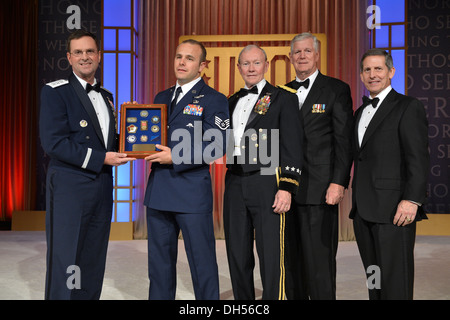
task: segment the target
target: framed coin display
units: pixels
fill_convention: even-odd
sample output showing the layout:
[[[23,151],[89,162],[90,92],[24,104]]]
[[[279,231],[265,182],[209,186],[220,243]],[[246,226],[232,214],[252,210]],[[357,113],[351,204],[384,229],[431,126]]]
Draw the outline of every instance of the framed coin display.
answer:
[[[120,129],[119,152],[128,154],[131,157],[140,158],[144,158],[149,155],[161,151],[156,148],[156,144],[167,145],[167,106],[164,104],[134,104],[128,103],[121,105],[120,116]]]

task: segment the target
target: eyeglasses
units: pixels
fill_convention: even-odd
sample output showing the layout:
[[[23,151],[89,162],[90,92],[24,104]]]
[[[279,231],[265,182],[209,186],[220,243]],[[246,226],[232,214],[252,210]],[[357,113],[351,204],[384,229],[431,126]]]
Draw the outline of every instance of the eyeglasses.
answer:
[[[93,49],[89,49],[85,51],[79,50],[75,50],[70,54],[76,57],[82,57],[85,52],[88,55],[86,56],[92,57],[97,54],[98,51]]]

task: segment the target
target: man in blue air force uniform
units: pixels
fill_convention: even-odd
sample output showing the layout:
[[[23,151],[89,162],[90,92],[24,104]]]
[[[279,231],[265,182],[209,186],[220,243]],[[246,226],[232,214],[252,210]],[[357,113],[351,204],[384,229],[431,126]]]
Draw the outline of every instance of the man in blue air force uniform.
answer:
[[[168,104],[168,146],[156,145],[162,152],[146,157],[152,164],[144,202],[147,207],[148,239],[148,263],[150,283],[149,299],[175,299],[176,287],[176,269],[178,237],[181,228],[189,263],[196,299],[219,299],[219,288],[212,214],[213,204],[211,180],[209,170],[209,162],[223,156],[225,148],[225,132],[229,125],[228,104],[225,96],[206,85],[200,75],[206,64],[206,50],[202,44],[193,40],[186,40],[178,46],[174,62],[174,69],[177,80],[177,85],[161,92],[154,98],[154,104]]]
[[[101,59],[101,55],[95,35],[78,29],[69,36],[67,57],[72,67],[73,71],[68,80],[59,80],[45,85],[41,91],[40,136],[43,149],[51,159],[49,165],[47,174],[46,209],[47,265],[45,299],[99,299],[102,287],[110,228],[113,198],[112,166],[120,165],[134,159],[115,152],[117,148],[113,96],[96,81],[95,74]]]

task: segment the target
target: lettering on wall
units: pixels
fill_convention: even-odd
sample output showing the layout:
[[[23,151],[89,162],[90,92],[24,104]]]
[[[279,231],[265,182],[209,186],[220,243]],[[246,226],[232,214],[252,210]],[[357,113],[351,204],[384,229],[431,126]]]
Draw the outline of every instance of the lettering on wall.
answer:
[[[450,103],[449,99],[450,85],[450,53],[448,49],[448,45],[450,38],[450,1],[408,0],[408,94],[417,98],[422,101],[427,111],[429,126],[429,147],[431,164],[427,189],[428,195],[428,202],[425,206],[426,211],[430,213],[450,213]]]

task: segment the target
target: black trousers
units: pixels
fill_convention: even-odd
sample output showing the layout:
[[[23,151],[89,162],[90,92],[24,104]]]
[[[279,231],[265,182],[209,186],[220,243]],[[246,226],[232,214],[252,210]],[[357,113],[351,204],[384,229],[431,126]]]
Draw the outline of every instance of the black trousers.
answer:
[[[338,243],[338,206],[320,205],[301,205],[293,204],[290,211],[286,215],[286,242],[285,240],[286,252],[285,258],[286,264],[286,294],[288,299],[293,300],[302,300],[306,299],[319,300],[332,300],[336,299],[336,258]]]
[[[393,224],[384,224],[368,222],[364,220],[356,213],[353,223],[356,240],[361,257],[368,280],[369,299],[374,300],[380,299],[407,300],[413,299],[414,274],[414,250],[416,230],[416,221],[406,226],[397,226]],[[376,276],[377,271],[380,275],[379,280]]]
[[[224,227],[228,261],[234,298],[238,300],[255,300],[255,293],[253,273],[255,264],[253,248],[255,242],[260,267],[260,271],[263,288],[262,300],[273,300],[284,299],[284,261],[282,257],[284,252],[283,242],[284,238],[284,216],[273,212],[272,206],[277,189],[276,179],[275,175],[265,176],[258,173],[246,176],[233,175],[228,170],[225,180],[224,209]]]

